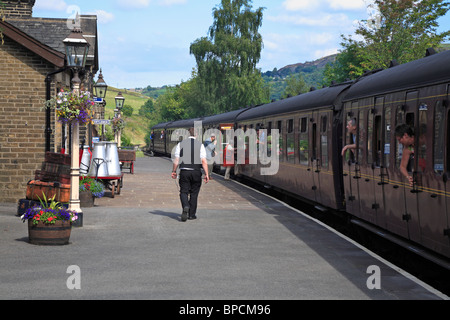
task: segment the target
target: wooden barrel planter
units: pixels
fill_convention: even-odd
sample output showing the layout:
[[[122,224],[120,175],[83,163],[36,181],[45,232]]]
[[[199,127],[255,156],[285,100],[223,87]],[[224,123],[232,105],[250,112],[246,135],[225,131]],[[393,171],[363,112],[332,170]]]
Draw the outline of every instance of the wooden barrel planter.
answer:
[[[89,191],[82,191],[79,193],[80,205],[82,207],[92,207],[94,206],[95,198],[91,192]]]
[[[41,222],[34,226],[32,219],[28,221],[29,241],[30,243],[35,245],[52,246],[65,245],[69,244],[70,234],[71,236],[72,223],[68,221],[58,221],[54,224],[45,224]]]

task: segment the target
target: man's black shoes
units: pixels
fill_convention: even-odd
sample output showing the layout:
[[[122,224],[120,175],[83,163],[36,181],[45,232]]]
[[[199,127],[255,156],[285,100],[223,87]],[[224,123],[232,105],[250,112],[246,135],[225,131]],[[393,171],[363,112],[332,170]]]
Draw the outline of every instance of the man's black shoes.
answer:
[[[184,222],[186,222],[188,218],[189,210],[191,208],[187,207],[184,207],[181,217],[181,221]]]
[[[187,219],[192,220],[196,220],[197,218],[197,216],[195,215],[193,216],[189,216],[189,218]]]

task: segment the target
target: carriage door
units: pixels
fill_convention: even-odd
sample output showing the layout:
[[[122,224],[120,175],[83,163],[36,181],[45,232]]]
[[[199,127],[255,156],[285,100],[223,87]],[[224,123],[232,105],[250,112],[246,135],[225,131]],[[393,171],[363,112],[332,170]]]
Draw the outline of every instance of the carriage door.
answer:
[[[312,182],[313,180],[312,190],[314,193],[314,197],[315,201],[320,203],[321,199],[320,198],[320,182],[318,179],[317,175],[319,168],[319,156],[320,158],[318,144],[319,139],[318,138],[319,134],[318,125],[319,127],[318,120],[318,114],[315,112],[313,112],[310,122],[311,127],[310,131],[311,143],[312,148],[311,149],[311,160],[310,162],[311,166],[308,170],[312,171]]]
[[[369,119],[372,123],[369,127],[371,130],[368,135],[368,145],[372,146],[368,149],[368,164],[370,172],[367,178],[371,180],[373,191],[373,195],[371,207],[374,219],[373,223],[384,228],[386,227],[385,219],[384,198],[385,189],[388,183],[388,173],[390,148],[391,126],[391,117],[390,108],[384,108],[384,97],[377,97],[375,100],[375,106]]]
[[[349,150],[344,154],[343,161],[344,189],[347,212],[356,216],[360,217],[359,187],[360,169],[358,159],[360,157],[361,151],[357,147],[356,150]],[[359,128],[358,123],[359,114],[358,109],[358,101],[356,101],[351,103],[351,108],[347,110],[346,118],[343,124],[343,129],[344,135],[342,148],[346,145],[359,144],[359,135],[358,133],[354,136],[348,132],[347,127],[348,122],[352,121],[357,124],[358,129]]]
[[[407,222],[408,226],[408,233],[409,237],[412,241],[421,242],[419,213],[418,210],[418,193],[421,192],[422,186],[422,176],[423,172],[418,168],[418,163],[417,148],[415,148],[415,155],[412,167],[412,174],[414,178],[414,185],[411,187],[404,177],[400,173],[403,184],[403,189],[405,197],[405,208],[403,216],[403,220]],[[405,123],[411,126],[415,129],[415,132],[419,132],[418,105],[418,91],[408,92],[406,96],[405,107]],[[416,147],[417,145],[417,133],[416,135]]]
[[[441,126],[446,127],[446,132],[444,136],[443,141],[435,141],[435,161],[434,165],[435,169],[435,172],[441,169],[443,173],[443,179],[445,187],[446,195],[446,200],[447,222],[446,228],[443,233],[450,239],[450,199],[449,195],[450,189],[450,146],[449,148],[450,140],[450,111],[446,112],[444,108],[443,112],[443,121],[447,122]],[[446,102],[443,106],[448,108],[450,101],[450,84],[448,87],[448,93],[447,97]],[[436,161],[437,155],[439,155],[439,150],[443,150],[440,160]],[[443,148],[442,146],[448,146]]]

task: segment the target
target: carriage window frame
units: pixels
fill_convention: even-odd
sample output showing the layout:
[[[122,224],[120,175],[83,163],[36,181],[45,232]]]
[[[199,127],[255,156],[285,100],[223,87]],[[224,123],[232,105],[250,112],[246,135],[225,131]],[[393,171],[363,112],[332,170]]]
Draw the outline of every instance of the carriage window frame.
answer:
[[[290,119],[286,120],[286,161],[289,163],[295,163],[295,146],[294,125],[294,119]]]
[[[434,130],[433,153],[433,169],[435,173],[440,176],[444,175],[445,169],[445,149],[441,147],[445,145],[446,137],[446,124],[448,120],[446,118],[448,113],[447,111],[447,107],[444,106],[441,100],[437,101],[435,106],[434,123]]]
[[[328,116],[327,114],[323,114],[320,119],[320,138],[321,160],[321,167],[325,169],[329,169],[329,158],[328,145],[329,147],[328,138]]]
[[[406,123],[406,113],[402,105],[398,105],[396,108],[395,113],[395,127],[397,127],[402,124]],[[403,147],[401,143],[399,143],[397,139],[394,140],[395,146],[395,168],[398,169],[400,168],[401,160],[403,151]]]
[[[298,155],[299,153],[299,162],[301,165],[308,166],[309,164],[309,144],[308,123],[308,117],[301,117],[299,120],[299,139],[298,137],[299,144],[298,151],[299,149]]]
[[[279,135],[278,146],[279,148],[278,153],[280,156],[279,160],[281,161],[279,162],[285,162],[284,154],[283,149],[284,151],[284,136],[283,138],[284,131],[284,127],[283,129],[284,124],[284,120],[277,120],[277,128],[279,131]]]
[[[383,164],[385,168],[389,168],[390,166],[390,152],[392,131],[391,120],[392,119],[391,114],[391,109],[390,107],[386,107],[384,111],[384,143],[383,152],[384,162]]]
[[[358,113],[357,123],[356,148],[356,158],[359,164],[363,163],[364,156],[365,150],[367,153],[367,148],[364,148],[364,141],[367,141],[367,132],[363,129],[368,127],[368,121],[369,116],[364,114],[368,114],[369,110],[360,110]]]

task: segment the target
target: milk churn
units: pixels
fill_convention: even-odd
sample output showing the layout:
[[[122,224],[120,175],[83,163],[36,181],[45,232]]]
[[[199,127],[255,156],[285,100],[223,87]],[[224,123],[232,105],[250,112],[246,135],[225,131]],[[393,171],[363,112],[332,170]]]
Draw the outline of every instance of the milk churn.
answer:
[[[87,175],[89,172],[90,165],[91,161],[91,153],[89,149],[89,146],[84,146],[80,164],[80,174],[83,176]]]
[[[107,167],[106,158],[106,142],[99,142],[94,144],[94,149],[93,153],[90,167],[89,176],[94,177],[105,177],[109,176]]]
[[[109,176],[119,176],[121,175],[121,171],[118,152],[118,147],[116,142],[107,142],[106,145],[106,157],[105,157],[107,165],[108,171]]]

